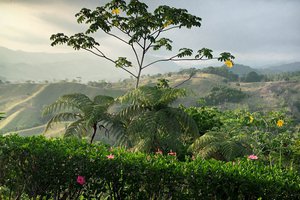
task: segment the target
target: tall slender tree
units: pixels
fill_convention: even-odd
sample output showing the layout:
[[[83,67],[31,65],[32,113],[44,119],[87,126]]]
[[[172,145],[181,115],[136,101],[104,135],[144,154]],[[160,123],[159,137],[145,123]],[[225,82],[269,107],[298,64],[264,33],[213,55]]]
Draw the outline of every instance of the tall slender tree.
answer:
[[[84,23],[88,25],[88,29],[83,33],[77,33],[69,37],[63,33],[54,34],[49,38],[53,41],[50,45],[54,46],[60,44],[66,44],[72,47],[76,50],[85,50],[101,58],[105,59],[126,72],[136,79],[135,87],[138,87],[143,70],[151,66],[160,62],[175,61],[189,61],[196,60],[200,61],[207,60],[216,59],[220,61],[227,61],[224,63],[231,67],[234,56],[227,52],[222,53],[216,57],[212,55],[212,50],[205,48],[199,49],[193,57],[193,50],[188,48],[180,48],[179,52],[163,59],[154,60],[146,63],[146,58],[149,54],[150,50],[159,50],[164,47],[168,51],[172,51],[172,39],[163,36],[164,33],[176,29],[197,27],[201,27],[201,18],[190,14],[186,9],[180,9],[163,5],[158,7],[153,11],[149,11],[148,6],[144,3],[137,0],[132,0],[127,3],[125,0],[113,0],[108,3],[93,10],[85,8],[75,15],[78,23]],[[128,46],[132,53],[135,59],[131,60],[124,56],[114,57],[103,50],[100,44],[90,35],[100,31]]]

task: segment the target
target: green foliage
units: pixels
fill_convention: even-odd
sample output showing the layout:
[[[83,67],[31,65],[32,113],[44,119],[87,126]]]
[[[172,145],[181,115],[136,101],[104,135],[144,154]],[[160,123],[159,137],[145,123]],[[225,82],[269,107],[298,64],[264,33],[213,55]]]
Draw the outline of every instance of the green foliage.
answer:
[[[299,174],[289,170],[283,170],[277,167],[267,167],[258,161],[244,160],[234,163],[228,163],[211,160],[207,161],[199,159],[191,162],[178,162],[174,156],[149,155],[138,153],[128,153],[122,149],[111,149],[102,145],[91,145],[78,140],[67,140],[57,139],[47,140],[42,137],[21,137],[15,136],[0,137],[0,199],[7,199],[127,199],[247,199],[300,199]],[[87,182],[82,185],[76,182],[77,176],[83,176]],[[107,159],[108,154],[114,155],[114,159]]]
[[[239,102],[247,96],[246,94],[239,90],[231,88],[224,86],[218,86],[212,88],[208,96],[204,97],[203,100],[205,100],[207,106],[208,105],[218,105],[227,102]]]
[[[262,75],[260,75],[253,71],[251,72],[249,72],[245,77],[241,79],[241,81],[248,82],[259,82],[265,77]]]
[[[214,128],[218,128],[222,126],[222,121],[221,123],[220,117],[222,113],[220,111],[213,107],[190,107],[186,108],[182,106],[181,105],[181,109],[194,119],[197,124],[200,136],[201,135],[202,135],[206,132]]]
[[[0,120],[4,119],[5,118],[4,115],[6,113],[1,113],[0,111]]]
[[[77,50],[82,49],[111,62],[116,66],[124,70],[136,79],[136,88],[138,87],[142,70],[158,62],[190,60],[216,59],[220,61],[231,60],[235,58],[228,52],[221,53],[219,57],[213,57],[212,50],[205,48],[200,49],[194,57],[190,57],[193,51],[187,48],[181,48],[178,53],[166,59],[157,60],[150,63],[144,63],[145,57],[151,49],[155,51],[160,50],[163,46],[167,51],[172,51],[172,40],[161,36],[165,32],[175,29],[201,27],[201,18],[190,14],[186,9],[180,9],[163,5],[156,8],[151,12],[146,4],[137,0],[126,1],[122,0],[112,0],[101,7],[100,6],[93,10],[82,8],[80,12],[75,15],[78,23],[84,23],[88,25],[88,29],[83,33],[78,33],[71,36],[67,36],[62,33],[53,34],[50,38],[52,46],[65,44]],[[98,31],[102,31],[111,37],[127,45],[131,48],[135,56],[135,61],[130,61],[124,57],[119,57],[117,60],[101,50],[100,45],[91,35]],[[136,71],[129,69],[126,67],[135,67]],[[191,58],[182,58],[187,56]]]
[[[92,101],[86,95],[78,93],[61,96],[58,100],[53,103],[45,108],[44,107],[43,115],[47,115],[54,114],[48,122],[46,126],[45,131],[47,131],[53,124],[61,122],[70,122],[65,131],[65,136],[71,136],[76,135],[79,137],[86,136],[90,130],[93,130],[93,133],[91,141],[92,143],[94,137],[97,130],[98,123],[107,124],[105,123],[110,122],[111,116],[107,111],[110,105],[114,102],[114,98],[109,96],[97,95]]]
[[[218,160],[229,161],[233,160],[239,157],[242,157],[246,155],[250,155],[251,153],[249,142],[251,142],[250,138],[245,134],[237,134],[235,129],[221,128],[223,129],[217,129],[209,131],[202,136],[195,140],[195,141],[190,147],[190,149],[195,155],[205,159],[209,158],[213,158]]]
[[[170,87],[169,84],[169,80],[165,79],[161,78],[163,79],[158,79],[157,82],[156,87],[161,88],[169,88]]]
[[[300,166],[298,160],[299,160],[295,146],[300,137],[299,130],[296,130],[292,121],[284,112],[258,112],[250,113],[245,110],[236,110],[220,112],[214,108],[204,108],[206,107],[196,108],[192,107],[184,109],[196,120],[199,130],[203,129],[203,135],[196,139],[190,147],[189,149],[195,155],[206,159],[211,158],[228,161],[233,160],[246,155],[253,154],[257,155],[267,164],[271,166],[276,165],[287,168],[299,168]],[[277,125],[279,121],[283,122],[282,126]]]
[[[120,118],[123,124],[122,126],[124,130],[124,137],[126,137],[127,145],[136,150],[142,150],[147,152],[151,152],[155,151],[159,148],[165,150],[175,150],[184,157],[185,149],[190,141],[198,135],[198,129],[194,120],[182,110],[178,108],[175,108],[168,106],[180,97],[185,96],[185,90],[181,89],[176,89],[168,87],[157,87],[143,86],[129,92],[118,99],[123,103],[127,103],[127,105],[120,113]]]
[[[208,67],[206,68],[200,70],[200,71],[205,73],[214,74],[227,78],[230,81],[238,81],[239,76],[230,71],[227,67]]]

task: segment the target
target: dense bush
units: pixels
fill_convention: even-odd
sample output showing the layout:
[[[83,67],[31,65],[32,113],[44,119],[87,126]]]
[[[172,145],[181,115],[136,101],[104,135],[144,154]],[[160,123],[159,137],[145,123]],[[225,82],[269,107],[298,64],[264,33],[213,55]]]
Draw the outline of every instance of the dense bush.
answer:
[[[202,69],[201,72],[205,73],[214,74],[227,78],[230,81],[238,81],[239,76],[236,74],[235,74],[226,67],[225,66],[223,67],[210,67]]]
[[[217,108],[213,107],[204,107],[206,106],[198,107],[190,107],[186,108],[182,106],[181,105],[181,109],[182,109],[190,116],[194,119],[197,124],[200,136],[201,135],[202,135],[209,130],[214,129],[212,128],[217,128],[221,127],[222,123],[220,119],[220,118],[222,114]]]
[[[231,102],[235,103],[239,102],[244,99],[248,95],[243,92],[239,90],[232,88],[231,88],[224,86],[215,86],[217,87],[213,87],[208,95],[202,99],[199,100],[204,100],[206,103],[206,105],[218,105],[227,102]]]
[[[300,199],[300,177],[292,171],[285,171],[275,167],[270,168],[255,160],[244,160],[239,163],[228,163],[211,160],[207,161],[198,159],[194,161],[178,162],[174,156],[150,155],[138,153],[129,153],[121,149],[111,149],[102,145],[91,145],[78,140],[66,140],[56,139],[48,140],[42,137],[30,137],[24,138],[17,136],[0,137],[0,199],[28,199],[81,199],[212,199]],[[85,180],[76,180],[80,178]]]

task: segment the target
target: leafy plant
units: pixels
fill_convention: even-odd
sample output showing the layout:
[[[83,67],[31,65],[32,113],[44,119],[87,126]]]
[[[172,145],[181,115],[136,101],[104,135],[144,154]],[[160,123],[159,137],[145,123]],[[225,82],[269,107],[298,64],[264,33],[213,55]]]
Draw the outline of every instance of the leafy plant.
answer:
[[[108,61],[125,71],[136,79],[136,88],[138,87],[141,76],[143,70],[159,62],[195,60],[207,60],[216,59],[220,61],[227,61],[231,67],[234,56],[227,52],[221,53],[219,57],[214,57],[211,49],[203,48],[198,50],[195,56],[191,57],[193,54],[193,50],[188,48],[181,48],[178,53],[167,58],[145,63],[146,58],[151,50],[157,51],[164,47],[167,51],[172,51],[172,40],[161,36],[166,32],[174,29],[200,27],[201,25],[201,18],[190,14],[184,9],[180,9],[164,5],[156,7],[153,11],[149,11],[147,4],[143,3],[138,0],[132,0],[128,2],[121,0],[112,0],[106,4],[98,7],[94,10],[83,8],[76,15],[78,23],[84,23],[88,25],[88,29],[83,33],[79,33],[69,36],[62,33],[53,34],[50,38],[53,42],[50,44],[53,46],[60,44],[66,44],[72,47],[76,50],[82,49]],[[108,55],[100,48],[100,44],[90,35],[98,31],[102,31],[109,36],[124,44],[131,50],[135,57],[135,61],[131,61],[126,57],[121,57],[115,58]],[[137,70],[131,70],[132,66]]]
[[[221,104],[225,102],[239,102],[247,96],[246,94],[239,90],[231,88],[224,86],[216,86],[218,87],[213,87],[208,95],[202,99],[206,102],[206,105],[217,105]]]
[[[236,134],[236,130],[232,130],[223,128],[209,131],[195,140],[195,142],[190,146],[190,150],[192,151],[194,155],[199,156],[205,159],[212,158],[219,160],[228,161],[234,160],[239,157],[242,157],[251,153],[250,147],[249,143],[251,142],[250,138],[245,134]]]
[[[70,122],[65,131],[65,136],[71,136],[76,135],[79,137],[86,136],[92,129],[91,143],[92,143],[98,128],[102,127],[106,129],[105,125],[111,121],[112,117],[107,111],[114,101],[114,97],[100,95],[96,96],[92,101],[86,95],[78,93],[61,96],[59,99],[50,105],[44,108],[43,115],[49,115],[54,114],[50,119],[46,125],[45,132],[50,128],[53,124],[63,122]]]
[[[124,134],[126,141],[130,142],[129,146],[130,146],[137,150],[155,151],[159,148],[168,151],[166,150],[182,151],[182,148],[198,135],[198,129],[194,120],[181,109],[170,107],[170,104],[180,97],[185,96],[185,90],[166,87],[159,87],[141,86],[139,88],[129,92],[118,99],[123,103],[127,103],[127,105],[119,114],[122,120],[125,134]]]
[[[121,199],[230,199],[300,199],[299,173],[291,170],[283,170],[275,166],[266,166],[258,160],[242,160],[236,163],[197,159],[191,162],[178,162],[174,156],[153,155],[138,153],[129,153],[120,148],[112,149],[102,145],[91,145],[86,142],[69,138],[48,140],[43,137],[21,137],[14,135],[5,137],[0,136],[0,199]]]
[[[194,119],[197,124],[200,136],[201,135],[202,135],[206,132],[213,129],[214,128],[218,128],[222,126],[222,123],[220,117],[222,115],[221,111],[217,110],[217,108],[211,107],[204,107],[206,106],[198,107],[187,107],[181,106],[180,108],[184,110],[184,112],[185,112]]]

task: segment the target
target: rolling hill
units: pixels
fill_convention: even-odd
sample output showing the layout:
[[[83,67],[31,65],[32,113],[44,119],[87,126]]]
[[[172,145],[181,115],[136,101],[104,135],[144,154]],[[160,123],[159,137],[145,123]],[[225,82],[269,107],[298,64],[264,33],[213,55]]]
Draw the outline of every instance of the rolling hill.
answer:
[[[60,96],[65,94],[76,93],[83,93],[91,97],[95,96],[99,94],[109,95],[115,97],[120,95],[124,93],[124,90],[117,90],[119,89],[111,90],[98,88],[76,83],[63,83],[41,84],[35,84],[25,83],[23,84],[4,84],[0,85],[0,111],[6,113],[6,118],[0,122],[0,133],[14,132],[22,130],[26,130],[30,132],[31,135],[33,131],[41,132],[41,127],[47,122],[47,118],[43,118],[41,114],[43,107],[53,102]],[[32,130],[31,132],[28,130]]]
[[[91,97],[100,94],[110,95],[116,97],[125,93],[129,88],[131,79],[121,82],[115,83],[108,89],[90,86],[78,83],[73,83],[63,82],[59,83],[39,84],[28,83],[16,84],[0,84],[0,112],[6,112],[6,118],[0,122],[0,134],[11,133],[15,132],[24,135],[40,134],[43,130],[48,118],[43,118],[41,114],[43,107],[53,102],[61,95],[73,93],[83,93]],[[227,82],[225,78],[212,74],[198,73],[191,79],[179,87],[187,88],[188,96],[180,99],[175,104],[183,104],[187,106],[192,106],[196,105],[199,98],[207,95],[214,86],[225,86],[237,89],[246,93],[250,96],[239,103],[226,103],[217,106],[222,109],[227,109],[244,108],[252,111],[271,110],[286,110],[294,115],[299,122],[300,120],[300,84],[299,80],[293,81],[241,83]],[[165,78],[169,80],[171,86],[175,86],[188,78],[188,74],[176,74],[170,75],[165,74],[159,77],[144,77],[141,84],[155,85],[157,78]],[[62,125],[47,133],[48,136],[54,136],[62,133],[64,129],[64,125]]]

